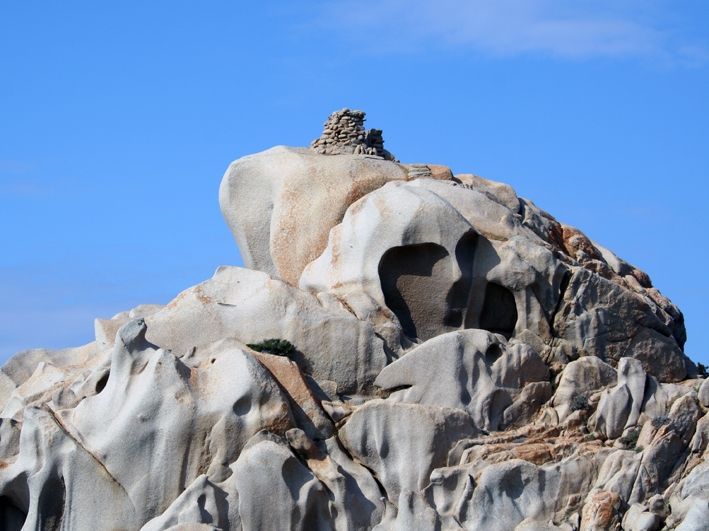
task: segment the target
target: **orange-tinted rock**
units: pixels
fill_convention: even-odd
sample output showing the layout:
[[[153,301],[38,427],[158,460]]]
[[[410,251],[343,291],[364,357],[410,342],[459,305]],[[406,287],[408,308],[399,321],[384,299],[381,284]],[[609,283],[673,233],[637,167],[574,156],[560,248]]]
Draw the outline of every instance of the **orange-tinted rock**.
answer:
[[[605,491],[598,491],[591,495],[589,499],[585,503],[582,514],[582,522],[581,527],[589,531],[605,531],[615,529],[619,529],[621,516],[620,512],[622,501],[617,493]]]
[[[285,357],[271,354],[252,351],[254,356],[273,376],[287,394],[297,406],[294,410],[294,415],[303,429],[309,431],[308,435],[317,438],[328,438],[332,433],[334,428],[321,406],[319,401],[314,395],[307,383],[303,374],[297,364]]]

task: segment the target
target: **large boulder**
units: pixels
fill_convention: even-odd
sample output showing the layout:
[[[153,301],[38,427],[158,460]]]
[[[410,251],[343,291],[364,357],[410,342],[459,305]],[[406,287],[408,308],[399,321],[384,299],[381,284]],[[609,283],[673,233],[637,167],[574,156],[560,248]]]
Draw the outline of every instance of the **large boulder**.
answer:
[[[636,293],[585,269],[578,269],[571,277],[560,303],[559,309],[555,316],[554,327],[559,339],[559,348],[571,358],[592,354],[613,363],[628,355],[641,360],[646,371],[656,376],[662,381],[680,381],[687,375],[685,357],[672,329],[655,313],[648,300]]]
[[[360,318],[373,320],[386,336],[393,323],[409,339],[424,340],[449,331],[464,328],[483,328],[509,337],[527,330],[541,337],[550,337],[549,318],[558,300],[565,268],[531,231],[523,228],[510,210],[476,190],[460,186],[453,182],[420,179],[411,183],[391,182],[351,206],[340,224],[333,228],[323,254],[305,268],[300,280],[300,288],[315,292],[327,292],[346,302]]]
[[[614,439],[619,437],[625,429],[637,425],[645,396],[647,376],[640,362],[632,358],[622,358],[618,364],[617,379],[617,385],[610,389],[605,390],[601,396],[597,410],[591,422],[594,429],[608,438]]]
[[[343,302],[358,318],[372,322],[378,333],[394,346],[398,340],[404,347],[457,329],[480,328],[528,343],[549,359],[564,363],[585,355],[594,355],[614,365],[624,356],[638,358],[646,370],[663,381],[678,381],[686,375],[687,360],[682,351],[683,329],[681,314],[653,288],[645,288],[630,273],[637,271],[606,250],[602,252],[578,231],[571,231],[518,202],[520,211],[511,210],[509,196],[494,196],[495,187],[421,178],[410,182],[392,181],[350,205],[340,223],[331,228],[323,253],[304,268],[298,286],[315,294],[327,294]],[[545,231],[538,219],[545,219],[552,228]],[[586,261],[587,252],[596,258]]]
[[[311,529],[315,531],[332,529],[329,505],[328,492],[315,476],[292,452],[284,441],[268,434],[263,434],[251,441],[241,454],[233,467],[234,478],[236,489],[239,494],[239,512],[243,529],[248,530],[275,529]]]
[[[375,381],[375,385],[390,393],[388,400],[456,408],[467,411],[478,427],[487,430],[496,430],[502,424],[504,411],[512,403],[515,396],[526,383],[547,380],[548,374],[542,361],[538,356],[528,358],[521,364],[515,350],[508,350],[506,342],[503,338],[482,330],[465,330],[441,335],[418,346],[382,370]],[[512,385],[503,387],[504,382]],[[517,374],[511,374],[516,368]]]
[[[461,521],[466,529],[484,529],[492,531],[504,531],[517,529],[548,529],[545,524],[561,525],[568,515],[579,509],[582,501],[581,495],[589,490],[597,471],[598,461],[592,456],[571,458],[541,467],[523,460],[515,459],[487,466],[478,479],[476,488],[461,507]]]
[[[705,461],[695,467],[679,482],[670,498],[670,504],[672,512],[671,523],[682,523],[682,529],[691,530],[698,530],[709,521],[709,461]]]
[[[349,453],[365,466],[374,472],[381,483],[390,502],[396,503],[403,490],[420,491],[428,485],[431,472],[446,463],[448,452],[457,440],[478,434],[469,416],[462,410],[439,407],[399,403],[381,400],[371,400],[354,412],[340,430],[340,439]]]
[[[221,210],[236,240],[246,267],[262,271],[296,286],[303,268],[318,256],[325,247],[330,229],[340,221],[350,204],[389,181],[408,179],[408,174],[405,168],[393,162],[370,156],[344,154],[333,156],[323,156],[311,150],[278,146],[257,154],[244,157],[232,163],[223,177],[219,194]]]

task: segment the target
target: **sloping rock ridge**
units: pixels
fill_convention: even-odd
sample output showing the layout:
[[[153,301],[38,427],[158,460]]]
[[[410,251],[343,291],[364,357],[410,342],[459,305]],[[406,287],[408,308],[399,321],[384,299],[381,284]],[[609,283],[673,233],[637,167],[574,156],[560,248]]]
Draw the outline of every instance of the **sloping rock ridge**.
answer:
[[[243,256],[245,267],[220,266],[212,278],[186,290],[165,306],[145,305],[95,322],[95,342],[54,352],[40,349],[18,353],[0,371],[0,530],[286,530],[704,530],[709,529],[709,379],[684,353],[685,331],[681,311],[653,286],[648,275],[515,193],[512,187],[434,164],[401,164],[384,148],[381,130],[363,130],[364,112],[344,109],[329,117],[323,135],[308,148],[277,147],[233,161],[224,175],[219,192],[220,207]]]

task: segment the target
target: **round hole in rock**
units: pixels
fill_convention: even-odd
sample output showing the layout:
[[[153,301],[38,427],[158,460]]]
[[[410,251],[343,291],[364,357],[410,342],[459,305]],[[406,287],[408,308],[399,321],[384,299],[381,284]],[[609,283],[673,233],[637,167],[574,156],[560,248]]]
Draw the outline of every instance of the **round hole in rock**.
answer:
[[[485,362],[487,366],[492,366],[502,355],[502,351],[500,347],[496,342],[490,345],[485,353]]]
[[[379,263],[379,274],[386,305],[398,318],[405,334],[411,338],[429,339],[440,333],[448,311],[448,303],[447,299],[450,288],[457,279],[452,278],[449,253],[441,246],[434,243],[423,243],[391,248],[384,253]]]
[[[494,333],[498,333],[509,339],[514,333],[518,317],[514,296],[510,290],[504,287],[494,283],[488,283],[485,290],[483,306],[480,316],[480,328],[487,330]]]

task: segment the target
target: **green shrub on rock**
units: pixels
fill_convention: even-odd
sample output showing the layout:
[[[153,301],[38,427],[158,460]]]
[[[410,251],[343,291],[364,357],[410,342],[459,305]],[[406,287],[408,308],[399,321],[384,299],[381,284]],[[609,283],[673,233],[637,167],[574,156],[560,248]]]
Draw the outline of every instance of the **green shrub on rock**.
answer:
[[[587,410],[590,406],[587,396],[581,394],[577,394],[572,397],[570,404],[571,411]]]
[[[290,357],[296,352],[295,346],[287,340],[274,338],[272,339],[267,339],[261,342],[253,344],[247,344],[248,347],[259,352],[267,353],[281,356]]]
[[[628,449],[635,449],[639,436],[640,432],[636,429],[632,429],[620,438],[620,442]]]

